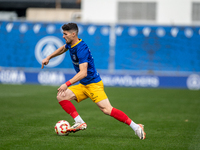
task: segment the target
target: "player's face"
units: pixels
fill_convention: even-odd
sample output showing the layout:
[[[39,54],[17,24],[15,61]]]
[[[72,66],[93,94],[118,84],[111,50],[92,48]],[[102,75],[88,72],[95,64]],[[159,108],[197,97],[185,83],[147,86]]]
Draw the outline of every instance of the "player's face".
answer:
[[[73,42],[75,35],[75,33],[71,31],[63,31],[63,37],[66,41],[67,44],[71,44]]]

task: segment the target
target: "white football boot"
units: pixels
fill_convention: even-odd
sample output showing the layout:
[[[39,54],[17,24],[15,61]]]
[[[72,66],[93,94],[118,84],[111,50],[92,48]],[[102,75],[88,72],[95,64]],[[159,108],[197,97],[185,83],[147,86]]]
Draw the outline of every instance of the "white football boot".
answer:
[[[140,124],[137,124],[140,126],[138,128],[135,132],[135,133],[140,139],[144,140],[146,137],[146,133],[144,131],[144,125]]]
[[[76,123],[68,129],[66,130],[69,132],[74,132],[74,133],[81,130],[86,130],[87,126],[87,124],[85,123],[80,123],[78,122]]]

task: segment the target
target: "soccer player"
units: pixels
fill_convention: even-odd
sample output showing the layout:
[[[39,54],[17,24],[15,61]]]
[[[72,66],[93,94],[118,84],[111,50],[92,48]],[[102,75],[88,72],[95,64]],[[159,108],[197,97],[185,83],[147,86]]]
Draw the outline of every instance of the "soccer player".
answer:
[[[137,124],[130,119],[124,112],[115,108],[111,105],[107,96],[104,90],[104,86],[99,74],[95,68],[94,61],[90,50],[87,45],[83,40],[78,38],[78,28],[77,24],[73,23],[69,23],[62,26],[63,33],[63,37],[66,41],[66,44],[62,46],[55,51],[44,59],[43,58],[42,65],[42,70],[49,62],[49,60],[59,55],[60,55],[69,50],[69,51],[74,68],[77,73],[76,75],[58,88],[57,99],[62,108],[75,120],[75,124],[67,130],[70,132],[74,132],[86,129],[87,125],[78,113],[75,107],[71,102],[72,99],[78,102],[78,103],[87,98],[90,98],[93,102],[97,104],[97,105],[104,114],[109,115],[122,122],[127,124],[134,130],[136,135],[141,139],[146,139],[146,133],[144,132],[144,128],[142,124]],[[78,85],[70,86],[79,81],[81,82]]]

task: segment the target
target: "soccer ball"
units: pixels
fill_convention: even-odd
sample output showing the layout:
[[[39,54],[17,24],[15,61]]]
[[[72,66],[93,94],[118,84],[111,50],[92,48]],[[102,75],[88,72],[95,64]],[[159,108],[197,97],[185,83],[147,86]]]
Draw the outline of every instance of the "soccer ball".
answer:
[[[55,126],[55,132],[59,135],[67,135],[70,133],[66,131],[68,130],[66,129],[70,128],[70,126],[69,122],[64,120],[61,120],[57,122]]]

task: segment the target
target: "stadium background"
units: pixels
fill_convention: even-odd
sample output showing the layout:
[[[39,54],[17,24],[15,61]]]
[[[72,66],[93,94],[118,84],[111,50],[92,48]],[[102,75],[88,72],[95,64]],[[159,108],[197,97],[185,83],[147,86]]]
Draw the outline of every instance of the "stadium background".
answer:
[[[199,42],[200,36],[200,27],[198,24],[200,13],[200,1],[194,1],[186,0],[182,7],[178,8],[181,3],[176,2],[173,6],[176,10],[176,15],[170,17],[166,15],[168,10],[159,11],[165,4],[166,8],[169,5],[166,0],[161,0],[139,1],[135,0],[127,1],[121,1],[113,0],[109,2],[96,0],[94,5],[94,2],[90,0],[76,1],[70,0],[52,1],[21,1],[11,0],[6,1],[0,0],[1,15],[0,28],[0,43],[1,47],[0,56],[0,82],[10,84],[23,84],[28,83],[48,85],[58,85],[64,82],[73,76],[75,72],[73,71],[72,64],[69,58],[68,52],[63,56],[53,59],[49,65],[43,70],[40,69],[42,59],[44,58],[63,44],[61,25],[68,22],[77,22],[79,29],[79,37],[83,39],[89,46],[92,52],[97,68],[100,73],[106,87],[107,86],[149,87],[162,87],[179,88],[200,89],[200,46]],[[55,16],[62,13],[72,14],[60,18]],[[181,8],[189,12],[190,16],[183,14]],[[51,17],[46,17],[45,11],[55,15]],[[140,7],[141,12],[133,12],[136,7]],[[181,20],[176,18],[179,14],[183,16]],[[127,11],[122,8],[129,6]],[[109,8],[104,7],[106,2]],[[192,6],[191,10],[186,8]],[[93,12],[96,7],[97,11]],[[103,6],[104,10],[100,10]],[[112,11],[109,15],[108,11]],[[113,11],[115,13],[112,17]]]
[[[200,150],[200,126],[200,99],[200,67],[199,39],[200,33],[200,0],[81,0],[0,0],[0,122],[0,150],[22,150],[26,149],[37,150],[53,150],[57,149],[84,150],[136,150]],[[96,66],[106,86],[105,91],[112,105],[126,113],[134,122],[145,124],[146,140],[139,140],[131,128],[109,116],[103,114],[89,98],[80,104],[72,101],[77,110],[88,126],[87,131],[73,133],[68,136],[57,136],[54,130],[56,122],[63,119],[73,125],[74,119],[62,109],[56,99],[57,88],[75,74],[67,53],[59,58],[52,60],[48,67],[41,69],[41,59],[58,48],[64,42],[60,28],[62,24],[69,22],[77,22],[80,28],[79,36],[88,43],[96,62]]]

